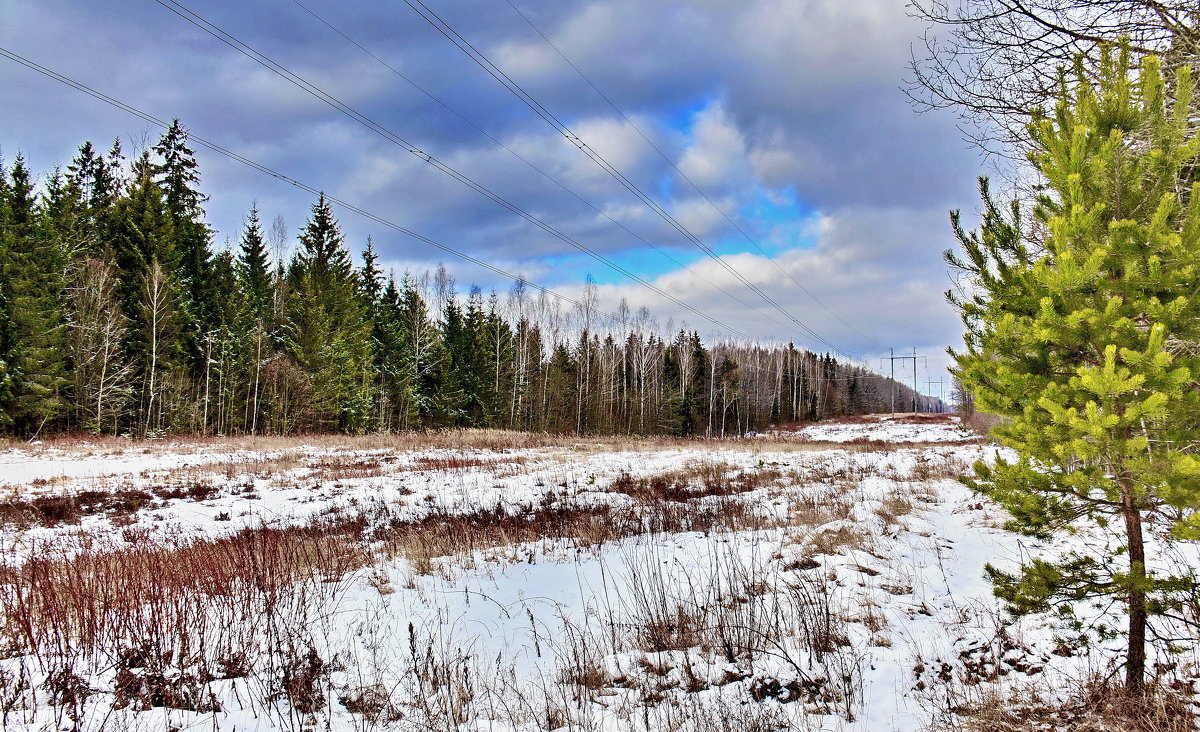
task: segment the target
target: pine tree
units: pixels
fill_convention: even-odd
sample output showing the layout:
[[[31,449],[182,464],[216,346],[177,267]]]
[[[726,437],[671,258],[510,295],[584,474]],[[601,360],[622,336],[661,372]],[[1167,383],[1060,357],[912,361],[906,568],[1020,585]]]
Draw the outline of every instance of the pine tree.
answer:
[[[1165,84],[1156,58],[1146,57],[1135,82],[1127,48],[1115,54],[1106,49],[1094,82],[1080,62],[1070,89],[1065,81],[1053,116],[1038,116],[1029,128],[1035,146],[1030,158],[1045,181],[1034,211],[1038,226],[1027,230],[1016,203],[1006,210],[995,204],[983,181],[984,214],[980,230],[966,234],[953,218],[966,258],[947,253],[950,263],[972,276],[972,293],[955,298],[967,329],[965,353],[958,354],[955,375],[974,396],[979,409],[1009,418],[994,433],[1022,456],[1018,462],[977,466],[978,478],[969,484],[998,501],[1012,516],[1010,528],[1035,536],[1051,536],[1082,520],[1108,538],[1110,555],[1073,552],[1024,564],[1015,575],[988,567],[998,595],[1019,613],[1056,609],[1068,614],[1078,602],[1122,603],[1127,615],[1126,686],[1139,692],[1145,679],[1147,625],[1154,616],[1178,611],[1183,592],[1196,590],[1190,570],[1175,577],[1147,568],[1146,557],[1157,539],[1147,522],[1154,516],[1169,520],[1176,539],[1200,539],[1200,459],[1191,453],[1200,430],[1200,354],[1200,300],[1193,296],[1200,269],[1200,187],[1190,183],[1200,146],[1195,123],[1189,117],[1192,81],[1186,67]]]

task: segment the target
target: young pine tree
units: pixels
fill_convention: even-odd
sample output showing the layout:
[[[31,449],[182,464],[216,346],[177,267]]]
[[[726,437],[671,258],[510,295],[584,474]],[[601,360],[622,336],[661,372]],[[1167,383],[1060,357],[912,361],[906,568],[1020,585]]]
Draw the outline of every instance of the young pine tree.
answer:
[[[997,593],[1017,614],[1055,609],[1069,617],[1079,602],[1116,603],[1127,615],[1126,687],[1135,694],[1144,688],[1148,623],[1157,615],[1183,616],[1182,596],[1196,587],[1189,569],[1174,575],[1146,563],[1158,542],[1200,538],[1200,459],[1192,451],[1200,434],[1200,299],[1194,295],[1200,272],[1200,187],[1188,182],[1194,174],[1200,139],[1189,115],[1192,81],[1186,67],[1166,84],[1156,58],[1146,57],[1135,81],[1128,51],[1106,52],[1094,78],[1079,63],[1073,89],[1064,84],[1054,115],[1037,117],[1029,128],[1035,149],[1030,158],[1045,182],[1033,212],[1038,224],[1026,231],[1017,204],[1006,212],[994,203],[983,180],[984,214],[980,230],[968,234],[953,220],[966,257],[946,253],[951,264],[971,275],[971,294],[955,299],[967,328],[965,352],[957,355],[955,374],[983,410],[1009,418],[994,433],[1021,456],[1019,462],[980,466],[973,487],[998,501],[1012,516],[1010,528],[1044,538],[1085,523],[1108,543],[1097,552],[1070,551],[1050,559],[1033,559],[1011,575],[988,566]]]

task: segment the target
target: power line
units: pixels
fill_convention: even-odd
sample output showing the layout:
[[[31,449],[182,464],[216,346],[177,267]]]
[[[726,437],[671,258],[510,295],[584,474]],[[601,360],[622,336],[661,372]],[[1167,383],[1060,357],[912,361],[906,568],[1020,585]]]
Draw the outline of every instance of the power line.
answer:
[[[540,229],[575,248],[682,308],[730,332],[746,337],[741,331],[707,314],[656,286],[583,244],[406,140],[288,69],[175,0],[153,0],[158,4],[289,82],[321,100],[368,129],[491,200],[498,205],[519,216]]]
[[[590,312],[615,324],[621,324],[622,320],[615,315],[598,310],[591,306],[483,261],[455,248],[432,239],[301,181],[253,160],[205,138],[189,133],[189,141],[313,195],[324,195],[327,200],[363,217],[504,277],[524,284],[561,301],[569,303],[584,311]],[[163,129],[170,129],[171,123],[39,64],[1,46],[0,55],[40,74]],[[739,364],[739,368],[743,367],[753,370],[763,370],[753,364]],[[849,380],[856,377],[825,379],[831,381]],[[753,341],[745,334],[737,333],[748,340]],[[879,376],[874,373],[863,376]]]
[[[890,356],[880,357],[881,365],[883,360],[889,360],[891,369],[891,380],[896,383],[895,380],[894,368],[896,360],[912,360],[913,366],[912,378],[913,382],[912,390],[914,394],[914,406],[919,399],[921,395],[917,386],[917,363],[918,359],[927,359],[927,356],[917,354],[916,346],[912,348],[912,354],[898,356],[894,354],[894,349],[889,349]],[[895,413],[895,387],[893,384],[892,389],[892,412]]]
[[[886,347],[852,325],[830,308],[765,251],[759,243],[719,206],[661,149],[645,134],[643,130],[563,52],[512,0],[505,0],[508,4],[575,72],[586,83],[653,149],[656,153],[744,238],[769,260],[794,284],[827,312],[852,331],[882,349]]]
[[[342,38],[353,45],[404,81],[524,164],[641,243],[657,252],[701,281],[766,319],[784,328],[788,326],[746,302],[736,295],[708,279],[661,248],[642,237],[605,211],[584,198],[551,174],[542,169],[455,109],[443,100],[400,71],[304,4],[298,0],[290,0],[297,6]]]
[[[502,269],[455,248],[430,238],[339,198],[325,193],[319,189],[253,160],[211,141],[188,132],[188,140],[221,155],[314,195],[324,195],[327,200],[370,220],[504,277],[521,282],[539,291],[614,322],[618,322],[616,316],[598,310],[586,304]],[[0,47],[0,55],[76,90],[157,126],[168,129],[172,124],[54,71],[5,48]]]
[[[469,57],[482,69],[555,129],[655,213],[751,290],[815,340],[853,360],[853,356],[841,349],[794,316],[729,264],[705,243],[672,216],[647,194],[594,150],[548,109],[510,77],[435,12],[420,0],[404,0],[409,7]]]

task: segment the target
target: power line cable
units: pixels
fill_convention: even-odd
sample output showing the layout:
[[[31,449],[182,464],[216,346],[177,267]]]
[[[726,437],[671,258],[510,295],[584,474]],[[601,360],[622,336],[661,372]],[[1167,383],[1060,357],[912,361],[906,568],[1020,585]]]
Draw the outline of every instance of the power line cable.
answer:
[[[880,348],[886,347],[848,322],[828,306],[765,251],[761,245],[718,205],[655,143],[645,134],[643,130],[562,51],[512,0],[505,0],[508,4],[530,27],[539,36],[574,70],[576,74],[594,90],[653,150],[716,211],[753,246],[769,260],[794,284],[818,305],[852,331]]]
[[[427,97],[527,166],[644,245],[654,250],[701,281],[728,296],[735,301],[766,319],[784,328],[788,326],[746,302],[736,295],[708,279],[664,250],[633,231],[605,211],[581,196],[575,191],[488,132],[437,96],[400,71],[304,4],[298,0],[290,0],[296,5],[333,32],[360,50]]]
[[[214,142],[189,132],[188,137],[190,141],[237,162],[248,166],[285,183],[314,195],[324,195],[327,200],[372,221],[492,272],[515,282],[521,282],[541,292],[615,323],[621,322],[616,316],[600,310],[479,259],[458,249],[442,243],[337,197],[325,193],[319,189],[244,156]],[[56,72],[8,49],[0,47],[0,55],[45,76],[159,127],[170,129],[170,123],[97,90]],[[738,332],[741,337],[748,338],[745,334]]]
[[[448,245],[439,242],[294,178],[244,156],[221,145],[189,132],[189,141],[313,195],[323,195],[327,200],[363,217],[504,277],[520,283],[619,325],[624,322],[614,314],[607,313],[520,276],[513,274]],[[161,128],[169,129],[172,124],[164,120],[39,64],[4,47],[0,47],[0,55],[29,69]],[[752,364],[738,365],[753,370],[764,370]],[[850,380],[855,377],[824,379],[830,381]],[[743,333],[736,333],[749,341],[754,341]]]
[[[404,0],[406,4],[497,81],[586,155],[655,213],[751,290],[815,340],[853,360],[853,356],[834,344],[801,321],[734,268],[635,184],[594,150],[548,109],[513,80],[447,22],[420,0]]]
[[[744,333],[665,291],[578,241],[406,140],[288,69],[175,0],[153,0],[203,31],[298,87],[321,100],[368,129],[491,200],[498,205],[519,216],[540,229],[586,254],[678,306],[732,333],[747,337]]]

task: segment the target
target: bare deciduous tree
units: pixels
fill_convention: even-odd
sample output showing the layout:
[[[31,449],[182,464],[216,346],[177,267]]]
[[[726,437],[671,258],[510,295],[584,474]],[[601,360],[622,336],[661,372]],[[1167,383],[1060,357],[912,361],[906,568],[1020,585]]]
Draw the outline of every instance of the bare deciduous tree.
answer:
[[[1101,44],[1114,43],[1127,36],[1133,52],[1162,54],[1166,67],[1197,63],[1200,53],[1200,5],[1194,0],[909,0],[910,15],[931,25],[911,58],[908,92],[918,109],[955,108],[964,123],[962,130],[971,140],[989,152],[1009,156],[1024,151],[1024,127],[1032,111],[1052,99],[1060,81],[1060,70],[1070,68],[1078,55],[1092,56]]]
[[[99,433],[109,427],[116,428],[132,388],[133,369],[125,354],[125,341],[128,329],[128,319],[121,311],[116,293],[117,275],[111,266],[96,257],[86,257],[75,268],[72,284],[68,291],[68,349],[74,368],[72,372],[76,413],[80,421],[91,431]]]

